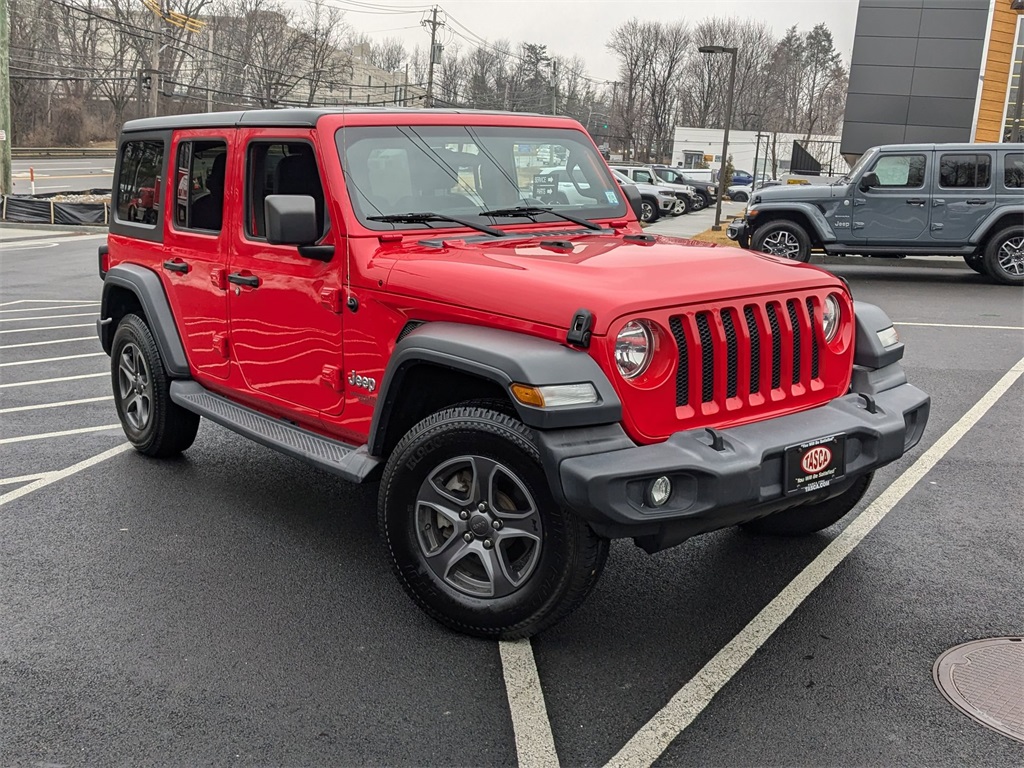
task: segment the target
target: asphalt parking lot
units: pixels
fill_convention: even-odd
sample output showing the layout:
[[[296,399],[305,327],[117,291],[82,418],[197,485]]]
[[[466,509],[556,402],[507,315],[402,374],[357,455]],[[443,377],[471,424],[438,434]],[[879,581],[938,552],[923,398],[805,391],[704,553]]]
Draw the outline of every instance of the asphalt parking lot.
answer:
[[[922,443],[897,464],[880,471],[858,512],[822,534],[794,541],[723,530],[651,557],[628,542],[615,543],[604,575],[587,602],[566,621],[529,643],[497,644],[455,635],[430,621],[408,600],[388,569],[375,532],[376,486],[354,487],[204,421],[195,445],[178,461],[150,461],[126,449],[110,396],[109,364],[94,335],[100,285],[95,266],[100,237],[60,234],[18,241],[0,233],[0,765],[605,765],[1012,765],[1024,761],[1021,745],[986,729],[951,708],[932,683],[932,664],[944,650],[971,639],[1024,633],[1024,538],[1020,537],[1024,478],[1024,298],[1019,289],[990,284],[966,267],[938,269],[854,261],[832,269],[849,280],[856,298],[881,305],[898,324],[909,379],[933,397],[931,421]]]
[[[63,191],[99,188],[110,189],[115,159],[112,154],[110,157],[88,158],[79,157],[16,159],[12,162],[13,178],[13,194],[26,195],[33,193],[32,175],[35,177],[34,192],[40,194],[46,194]]]

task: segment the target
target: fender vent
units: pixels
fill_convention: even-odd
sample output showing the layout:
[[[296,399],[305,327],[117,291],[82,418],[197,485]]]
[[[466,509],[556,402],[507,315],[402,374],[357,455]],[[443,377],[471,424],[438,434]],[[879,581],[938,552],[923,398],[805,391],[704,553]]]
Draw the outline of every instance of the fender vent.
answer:
[[[424,324],[424,321],[417,321],[413,320],[406,323],[396,339],[396,343],[400,342],[414,330]]]

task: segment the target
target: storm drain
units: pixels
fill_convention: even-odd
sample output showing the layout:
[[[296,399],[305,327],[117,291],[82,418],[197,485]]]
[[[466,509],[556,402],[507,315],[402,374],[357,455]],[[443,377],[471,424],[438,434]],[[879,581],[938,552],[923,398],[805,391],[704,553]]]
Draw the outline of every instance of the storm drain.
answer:
[[[937,687],[952,704],[977,722],[1017,741],[1024,742],[1024,637],[1004,637],[972,641],[947,650],[934,662],[933,675]]]

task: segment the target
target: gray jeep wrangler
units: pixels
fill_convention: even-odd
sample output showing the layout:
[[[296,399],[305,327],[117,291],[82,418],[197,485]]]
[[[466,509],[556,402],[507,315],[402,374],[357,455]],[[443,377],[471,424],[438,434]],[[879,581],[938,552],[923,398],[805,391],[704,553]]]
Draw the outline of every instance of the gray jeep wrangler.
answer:
[[[911,255],[960,255],[972,269],[1001,283],[1024,286],[1024,146],[1017,144],[884,145],[867,151],[845,177],[829,185],[782,186],[756,191],[742,219],[736,219],[728,229],[728,236],[743,246],[806,263],[816,249],[829,254],[895,258]]]

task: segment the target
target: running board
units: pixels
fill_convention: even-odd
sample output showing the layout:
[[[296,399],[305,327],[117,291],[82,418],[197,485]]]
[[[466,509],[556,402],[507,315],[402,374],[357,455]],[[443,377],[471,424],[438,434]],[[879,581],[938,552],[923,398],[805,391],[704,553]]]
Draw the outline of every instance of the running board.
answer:
[[[176,404],[261,444],[340,476],[352,482],[360,483],[369,478],[380,462],[369,455],[366,445],[356,447],[316,434],[286,421],[268,416],[209,391],[196,382],[188,380],[174,380],[170,386],[170,397]]]

